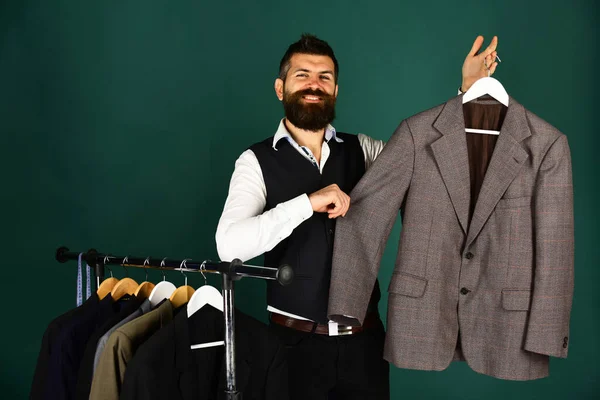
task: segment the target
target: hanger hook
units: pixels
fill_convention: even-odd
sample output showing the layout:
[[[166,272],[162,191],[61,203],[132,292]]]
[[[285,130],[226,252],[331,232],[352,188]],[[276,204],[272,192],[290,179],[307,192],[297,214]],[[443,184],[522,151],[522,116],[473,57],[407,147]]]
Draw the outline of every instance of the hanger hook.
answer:
[[[485,57],[484,60],[484,65],[487,71],[488,75],[489,78],[491,73],[490,69],[487,64]],[[493,61],[498,60],[499,63],[503,61],[499,58],[498,54],[496,54],[495,60]]]
[[[149,261],[150,257],[148,257],[144,260],[143,267],[144,265],[145,275],[145,281],[148,281],[148,271],[147,267],[150,263]]]
[[[165,273],[164,270],[162,270],[165,266],[165,260],[168,258],[166,257],[161,261],[160,268],[161,266],[161,271],[163,276],[163,281],[167,280],[166,279]]]
[[[103,262],[105,268],[107,268],[109,270],[111,278],[114,278],[112,269],[108,266],[106,264],[110,262],[111,255],[105,255]]]
[[[486,59],[484,58],[483,62],[485,67],[487,71],[487,76],[490,77],[490,68],[488,67]]]
[[[204,279],[205,285],[207,285],[207,278],[204,272],[206,269],[206,263],[210,260],[204,260],[201,265],[200,267],[200,271]]]
[[[126,277],[129,277],[127,266],[125,265],[129,263],[128,256],[125,256],[125,257],[122,262],[122,267],[124,268]]]
[[[187,267],[186,262],[192,259],[184,259],[181,263],[179,268],[181,273],[184,275],[185,281],[185,286],[187,286],[187,276],[184,272],[183,270],[184,266],[187,270]]]

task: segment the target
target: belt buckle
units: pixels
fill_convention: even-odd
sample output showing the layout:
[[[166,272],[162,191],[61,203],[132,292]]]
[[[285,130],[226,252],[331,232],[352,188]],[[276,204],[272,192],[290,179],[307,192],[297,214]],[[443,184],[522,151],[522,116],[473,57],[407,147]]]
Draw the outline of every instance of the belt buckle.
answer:
[[[352,329],[354,328],[351,326],[339,326],[338,324],[338,336],[348,335],[352,335],[353,333]]]

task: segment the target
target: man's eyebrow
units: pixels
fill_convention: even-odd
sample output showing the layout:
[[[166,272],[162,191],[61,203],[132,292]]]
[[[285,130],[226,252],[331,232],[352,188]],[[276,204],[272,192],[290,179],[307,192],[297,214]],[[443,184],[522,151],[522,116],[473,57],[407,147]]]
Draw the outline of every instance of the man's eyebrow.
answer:
[[[304,68],[298,68],[294,70],[294,73],[299,72],[311,72],[311,70]],[[329,70],[325,70],[318,73],[321,74],[329,74],[333,75],[334,74],[333,71]]]

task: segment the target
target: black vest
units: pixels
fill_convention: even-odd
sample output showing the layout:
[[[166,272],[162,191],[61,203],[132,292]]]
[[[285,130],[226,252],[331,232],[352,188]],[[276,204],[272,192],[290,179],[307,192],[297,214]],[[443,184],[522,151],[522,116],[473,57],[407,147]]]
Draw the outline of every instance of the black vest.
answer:
[[[290,285],[283,287],[273,281],[267,281],[267,298],[268,304],[281,310],[325,324],[328,320],[327,313],[335,228],[335,220],[329,219],[327,213],[314,213],[311,217],[298,226],[289,237],[280,242],[275,248],[265,254],[265,266],[291,265],[294,270],[294,280]],[[348,195],[365,172],[365,164],[364,155],[357,136],[341,133],[336,134],[344,143],[338,143],[335,139],[329,140],[330,155],[321,174],[316,166],[302,155],[284,138],[277,143],[277,151],[273,147],[273,137],[250,147],[258,159],[264,179],[267,191],[265,212],[304,193],[310,194],[335,182]],[[376,284],[370,308],[375,308],[380,296],[378,284]]]

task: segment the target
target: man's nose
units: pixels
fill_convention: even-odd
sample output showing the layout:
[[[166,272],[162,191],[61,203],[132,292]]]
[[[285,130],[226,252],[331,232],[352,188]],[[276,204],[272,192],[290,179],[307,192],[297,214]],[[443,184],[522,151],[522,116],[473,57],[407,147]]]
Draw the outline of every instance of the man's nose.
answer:
[[[319,89],[320,87],[319,82],[317,77],[312,77],[309,83],[309,87],[312,89]]]

